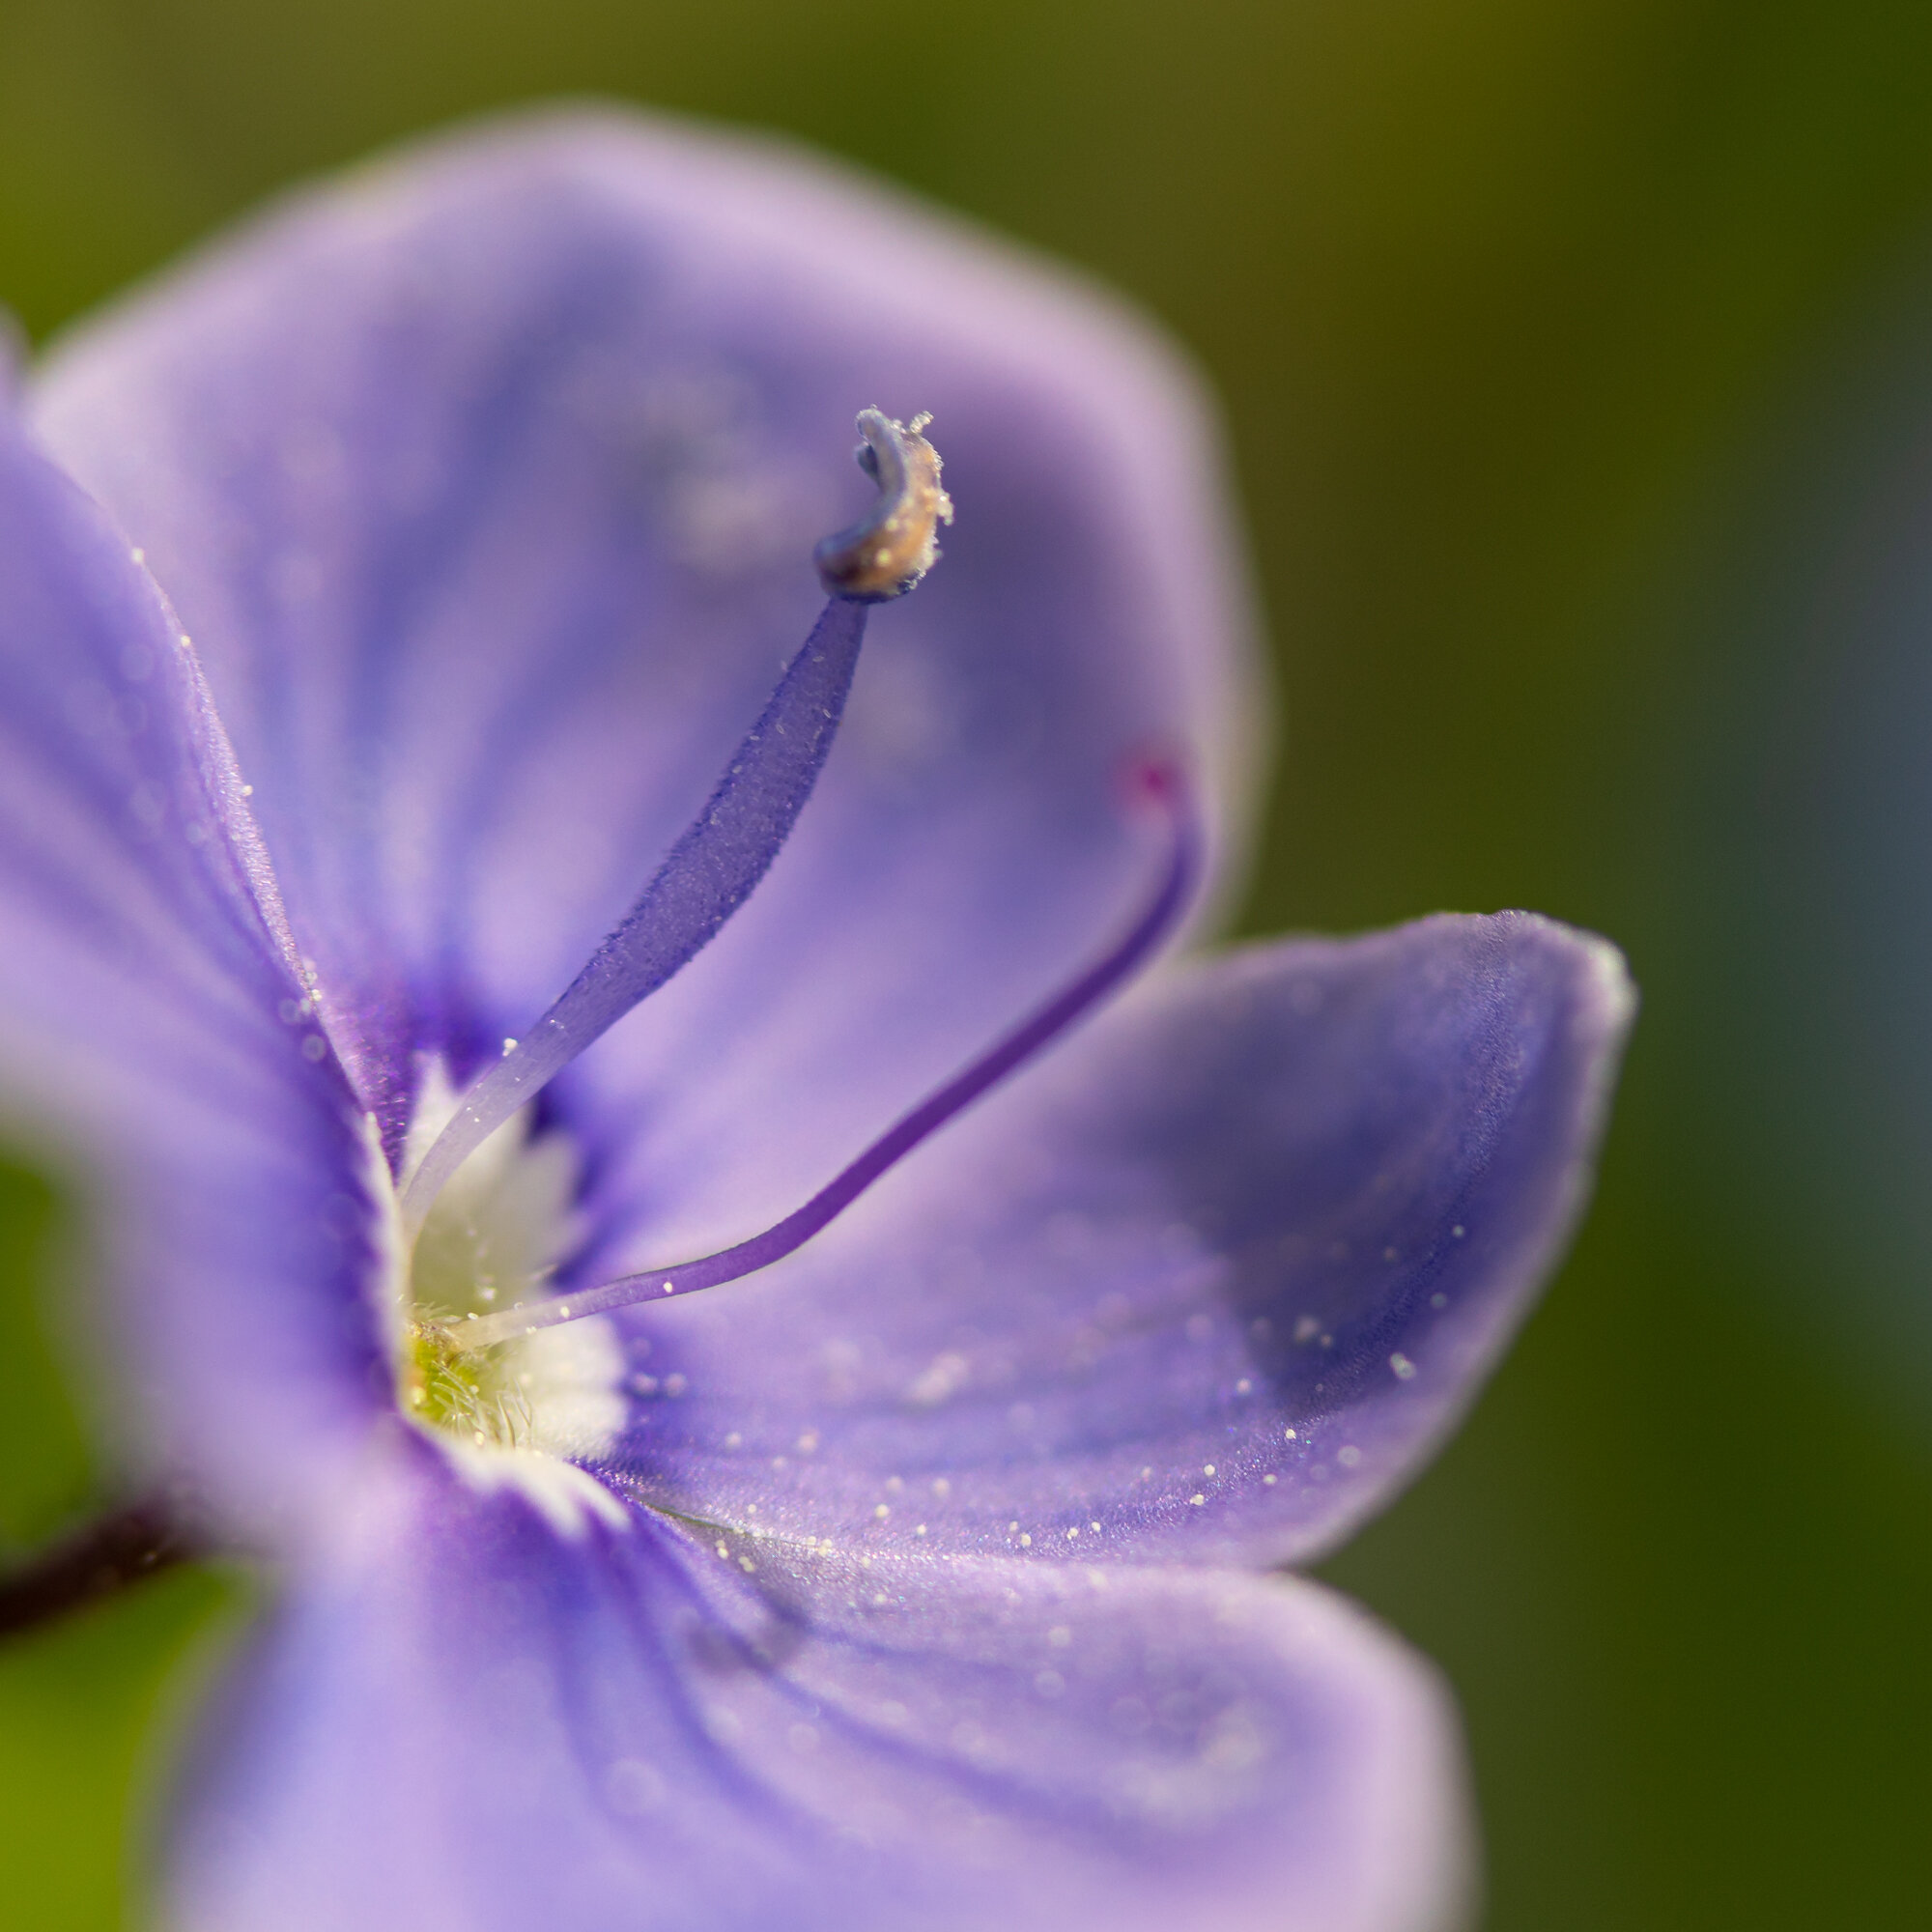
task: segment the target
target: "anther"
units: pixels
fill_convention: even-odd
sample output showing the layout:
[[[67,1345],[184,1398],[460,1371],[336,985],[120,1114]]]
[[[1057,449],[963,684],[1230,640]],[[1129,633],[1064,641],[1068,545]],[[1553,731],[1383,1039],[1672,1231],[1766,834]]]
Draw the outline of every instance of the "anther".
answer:
[[[916,585],[938,558],[937,526],[952,522],[953,506],[940,480],[942,465],[938,452],[923,434],[931,417],[921,413],[905,424],[869,408],[858,415],[856,426],[865,440],[856,453],[859,464],[879,485],[880,496],[866,519],[819,543],[814,554],[821,581],[829,595],[861,603],[884,602],[898,597]]]

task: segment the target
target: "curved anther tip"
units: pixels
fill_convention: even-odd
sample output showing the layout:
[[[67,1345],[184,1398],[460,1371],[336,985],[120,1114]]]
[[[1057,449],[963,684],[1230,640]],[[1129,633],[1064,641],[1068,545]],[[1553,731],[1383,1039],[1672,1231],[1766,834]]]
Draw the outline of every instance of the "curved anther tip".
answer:
[[[823,540],[813,553],[823,585],[831,595],[858,602],[889,602],[914,587],[938,557],[938,524],[952,522],[954,508],[941,482],[942,458],[923,433],[932,417],[922,413],[903,423],[873,408],[859,413],[856,425],[864,440],[856,454],[861,466],[879,484],[879,497],[865,520]]]

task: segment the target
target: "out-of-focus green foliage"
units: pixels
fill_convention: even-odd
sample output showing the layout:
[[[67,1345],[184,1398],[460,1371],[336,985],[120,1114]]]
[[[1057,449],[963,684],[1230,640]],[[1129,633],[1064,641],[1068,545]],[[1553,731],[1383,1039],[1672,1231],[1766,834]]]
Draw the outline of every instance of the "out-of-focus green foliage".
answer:
[[[1769,1023],[1748,1107],[1731,1096],[1714,1038],[1737,1039],[1754,853],[1747,809],[1721,843],[1705,836],[1706,782],[1762,718],[1745,568],[1779,437],[1863,306],[1932,227],[1932,9],[1887,0],[1064,0],[895,13],[830,0],[0,0],[0,292],[39,334],[278,184],[453,114],[548,94],[592,92],[787,129],[869,163],[1124,285],[1194,346],[1225,396],[1288,712],[1288,738],[1249,924],[1356,927],[1449,906],[1530,905],[1605,930],[1627,945],[1648,998],[1596,1213],[1574,1262],[1455,1447],[1413,1493],[1329,1567],[1444,1662],[1466,1707],[1491,1853],[1491,1932],[1920,1926],[1932,1731],[1932,1453],[1923,1378],[1866,1376],[1871,1335],[1894,1333],[1837,1221],[1856,1198],[1758,1156],[1767,1118],[1801,1107]],[[223,1599],[215,1582],[188,1577],[0,1658],[0,1866],[22,1923],[113,1924],[135,1742],[168,1666]],[[22,1312],[44,1199],[23,1181],[7,1192],[0,1532],[43,1527],[83,1481],[72,1422]]]
[[[183,1571],[32,1636],[0,1641],[0,1926],[80,1932],[123,1923],[141,1806],[132,1801],[152,1780],[180,1723],[156,1722],[157,1711],[189,1707],[199,1676],[192,1655],[213,1659],[242,1594],[233,1581],[213,1571]],[[94,1480],[87,1441],[54,1357],[42,1306],[66,1275],[58,1237],[64,1218],[45,1185],[14,1168],[0,1167],[0,1564],[13,1560],[65,1528],[87,1508]]]
[[[53,1195],[43,1182],[12,1167],[0,1167],[0,1562],[32,1548],[87,1505],[94,1480],[88,1446],[69,1390],[62,1379],[35,1290],[51,1291],[54,1272],[53,1243],[56,1216]]]

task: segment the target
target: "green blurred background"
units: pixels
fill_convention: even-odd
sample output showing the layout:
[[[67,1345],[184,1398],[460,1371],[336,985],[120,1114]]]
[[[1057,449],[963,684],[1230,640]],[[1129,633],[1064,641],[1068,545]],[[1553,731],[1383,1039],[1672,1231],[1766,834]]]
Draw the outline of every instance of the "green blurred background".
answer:
[[[1111,277],[1192,345],[1224,396],[1288,710],[1287,742],[1248,925],[1351,928],[1450,907],[1531,906],[1606,931],[1628,948],[1647,999],[1594,1215],[1565,1272],[1455,1446],[1405,1500],[1326,1568],[1445,1664],[1466,1712],[1489,1845],[1489,1932],[1922,1927],[1932,1922],[1932,1273],[1913,1215],[1932,1209],[1932,1098],[1911,1078],[1871,1102],[1883,1041],[1841,1047],[1813,1019],[1859,1001],[1862,956],[1889,944],[1882,924],[1804,953],[1844,867],[1917,904],[1932,879],[1814,809],[1807,774],[1861,752],[1806,738],[1812,695],[1861,675],[1859,623],[1789,624],[1839,581],[1804,559],[1863,488],[1866,427],[1914,384],[1932,403],[1932,9],[1903,0],[1002,0],[910,11],[812,0],[0,0],[0,293],[38,337],[278,184],[448,117],[528,97],[593,92],[795,131]],[[184,1573],[0,1655],[0,1919],[25,1927],[108,1927],[138,1907],[128,1845],[157,1730],[239,1602],[233,1582]],[[27,1174],[0,1178],[0,1548],[25,1546],[87,1501],[88,1454],[34,1310],[62,1275],[58,1206]],[[1932,824],[1893,828],[1907,855]]]

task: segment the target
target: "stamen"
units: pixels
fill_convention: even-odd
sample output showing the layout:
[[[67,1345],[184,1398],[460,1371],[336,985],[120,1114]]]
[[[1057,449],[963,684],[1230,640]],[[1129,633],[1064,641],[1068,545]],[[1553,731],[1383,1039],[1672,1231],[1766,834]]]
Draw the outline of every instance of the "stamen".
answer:
[[[937,555],[933,527],[952,508],[938,481],[940,458],[921,433],[927,416],[907,427],[867,409],[857,419],[866,440],[859,460],[881,485],[880,500],[867,521],[818,546],[817,559],[832,600],[782,677],[761,717],[734,753],[711,796],[628,913],[545,1016],[478,1078],[402,1190],[402,1215],[411,1240],[418,1234],[437,1195],[470,1153],[610,1027],[676,974],[713,938],[762,879],[791,832],[830,752],[851,686],[870,605],[911,589]]]
[[[708,1257],[619,1278],[605,1285],[451,1324],[446,1345],[461,1352],[482,1349],[573,1320],[717,1286],[762,1269],[797,1250],[930,1135],[1065,1031],[1131,975],[1174,928],[1192,895],[1199,873],[1202,840],[1190,787],[1177,764],[1149,760],[1133,773],[1139,795],[1164,811],[1168,845],[1158,882],[1144,907],[1113,946],[1067,985],[883,1134],[803,1207],[757,1236]]]
[[[858,524],[821,542],[814,554],[823,585],[834,596],[869,603],[891,600],[913,588],[938,558],[937,525],[953,521],[953,505],[940,482],[941,458],[922,433],[932,417],[923,413],[904,424],[872,408],[860,412],[856,426],[866,440],[856,454],[861,467],[880,485],[880,497],[868,515]]]

